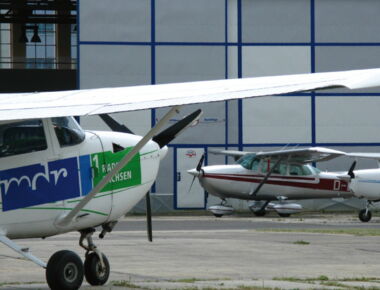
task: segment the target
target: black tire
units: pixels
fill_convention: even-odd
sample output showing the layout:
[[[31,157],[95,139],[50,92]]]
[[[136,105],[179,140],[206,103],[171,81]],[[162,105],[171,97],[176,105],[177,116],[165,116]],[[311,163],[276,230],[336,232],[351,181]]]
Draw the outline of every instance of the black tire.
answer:
[[[366,215],[366,209],[364,209],[359,212],[359,219],[363,222],[369,222],[371,220],[372,216],[371,210],[370,212],[369,209]]]
[[[84,264],[84,269],[85,277],[88,283],[93,286],[98,285],[104,285],[107,281],[109,277],[110,271],[110,266],[107,258],[103,253],[102,256],[105,267],[102,271],[101,266],[100,260],[97,254],[93,252],[86,256],[86,258]]]
[[[277,214],[281,217],[290,217],[291,215],[292,214],[283,213],[279,213]]]
[[[261,210],[257,211],[253,211],[254,215],[259,217],[264,216],[266,215],[266,211],[264,210]]]
[[[222,214],[213,214],[215,217],[220,218],[224,215]]]
[[[46,273],[46,279],[48,284],[51,289],[56,290],[74,290],[79,289],[82,284],[84,275],[82,259],[75,253],[71,251],[65,250],[60,251],[52,255],[47,264]]]

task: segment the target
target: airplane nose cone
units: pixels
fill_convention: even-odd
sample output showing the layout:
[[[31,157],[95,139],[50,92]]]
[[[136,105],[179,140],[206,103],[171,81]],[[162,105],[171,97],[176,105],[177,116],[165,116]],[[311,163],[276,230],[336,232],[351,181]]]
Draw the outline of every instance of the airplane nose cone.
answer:
[[[191,169],[187,171],[188,173],[196,177],[198,177],[200,172],[198,171],[194,168],[195,169]]]
[[[160,160],[164,160],[162,159],[167,155],[168,149],[168,147],[167,146],[163,146],[163,147],[159,149],[160,155]]]

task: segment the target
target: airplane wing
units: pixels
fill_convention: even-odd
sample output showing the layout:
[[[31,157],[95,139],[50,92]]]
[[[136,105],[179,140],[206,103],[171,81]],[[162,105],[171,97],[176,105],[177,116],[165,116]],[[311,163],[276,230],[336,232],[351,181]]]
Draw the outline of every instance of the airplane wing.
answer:
[[[380,161],[380,153],[347,153],[346,156],[356,158],[361,158],[372,159]]]
[[[256,153],[256,158],[265,158],[278,159],[280,158],[289,162],[304,163],[309,163],[313,162],[326,161],[337,157],[346,155],[346,152],[320,147],[312,147],[308,148],[290,149],[276,151],[260,152]]]
[[[252,152],[243,151],[233,150],[219,150],[209,149],[208,152],[217,155],[224,155],[234,157],[236,159],[237,159],[247,154],[252,153]]]
[[[290,162],[303,163],[309,163],[313,162],[326,161],[343,155],[350,156],[352,155],[341,151],[320,147],[311,147],[309,148],[301,148],[281,150],[276,151],[254,152],[245,151],[229,150],[215,150],[211,149],[207,152],[214,154],[219,154],[224,155],[231,156],[237,159],[247,154],[254,154],[258,158],[264,159],[266,158],[277,159],[281,158]],[[380,154],[372,153],[353,153],[352,157],[356,157],[371,158],[380,159]],[[364,156],[371,154],[371,157]]]
[[[321,73],[266,77],[194,82],[183,83],[112,88],[105,88],[81,90],[52,92],[9,94],[0,94],[0,121],[6,121],[24,119],[57,117],[62,116],[81,116],[139,110],[189,104],[213,102],[219,101],[300,92],[321,89],[344,87],[351,89],[356,89],[380,86],[380,69],[370,69],[339,72]]]

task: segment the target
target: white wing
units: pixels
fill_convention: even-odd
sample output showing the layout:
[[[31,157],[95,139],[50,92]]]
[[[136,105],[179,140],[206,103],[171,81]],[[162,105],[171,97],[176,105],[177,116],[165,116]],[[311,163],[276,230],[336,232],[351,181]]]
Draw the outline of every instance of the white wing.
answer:
[[[154,85],[129,87],[109,88],[69,91],[35,93],[19,94],[0,94],[0,121],[8,120],[55,117],[62,116],[79,116],[139,110],[180,105],[211,102],[236,99],[289,93],[336,87],[346,87],[352,89],[380,86],[380,69],[363,70],[340,72],[307,74],[267,77],[194,82],[174,84]]]
[[[262,152],[256,153],[256,158],[272,158],[276,159],[281,158],[289,162],[306,163],[325,161],[330,160],[337,157],[346,155],[346,153],[341,151],[320,147],[312,147],[308,148],[289,149],[278,151]]]
[[[308,148],[301,148],[280,150],[276,151],[254,152],[243,151],[227,150],[220,150],[222,151],[213,150],[207,151],[213,154],[218,154],[230,156],[235,157],[235,159],[239,159],[238,158],[248,154],[254,154],[256,158],[261,159],[271,158],[274,159],[282,158],[288,162],[307,163],[322,161],[326,161],[337,157],[346,155],[350,156],[351,155],[344,152],[322,147],[310,147]],[[378,154],[378,155],[380,159],[380,154]]]
[[[378,160],[380,161],[380,153],[347,153],[346,155],[350,157],[357,158],[362,158]]]

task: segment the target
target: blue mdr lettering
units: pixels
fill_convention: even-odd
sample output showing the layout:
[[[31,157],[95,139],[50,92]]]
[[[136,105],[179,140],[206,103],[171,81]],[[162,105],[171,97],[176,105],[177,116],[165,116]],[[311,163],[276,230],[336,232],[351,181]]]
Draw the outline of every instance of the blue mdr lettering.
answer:
[[[3,206],[3,211],[12,210],[41,204],[54,202],[80,196],[80,192],[77,157],[54,161],[43,164],[37,164],[0,171],[0,188]]]

